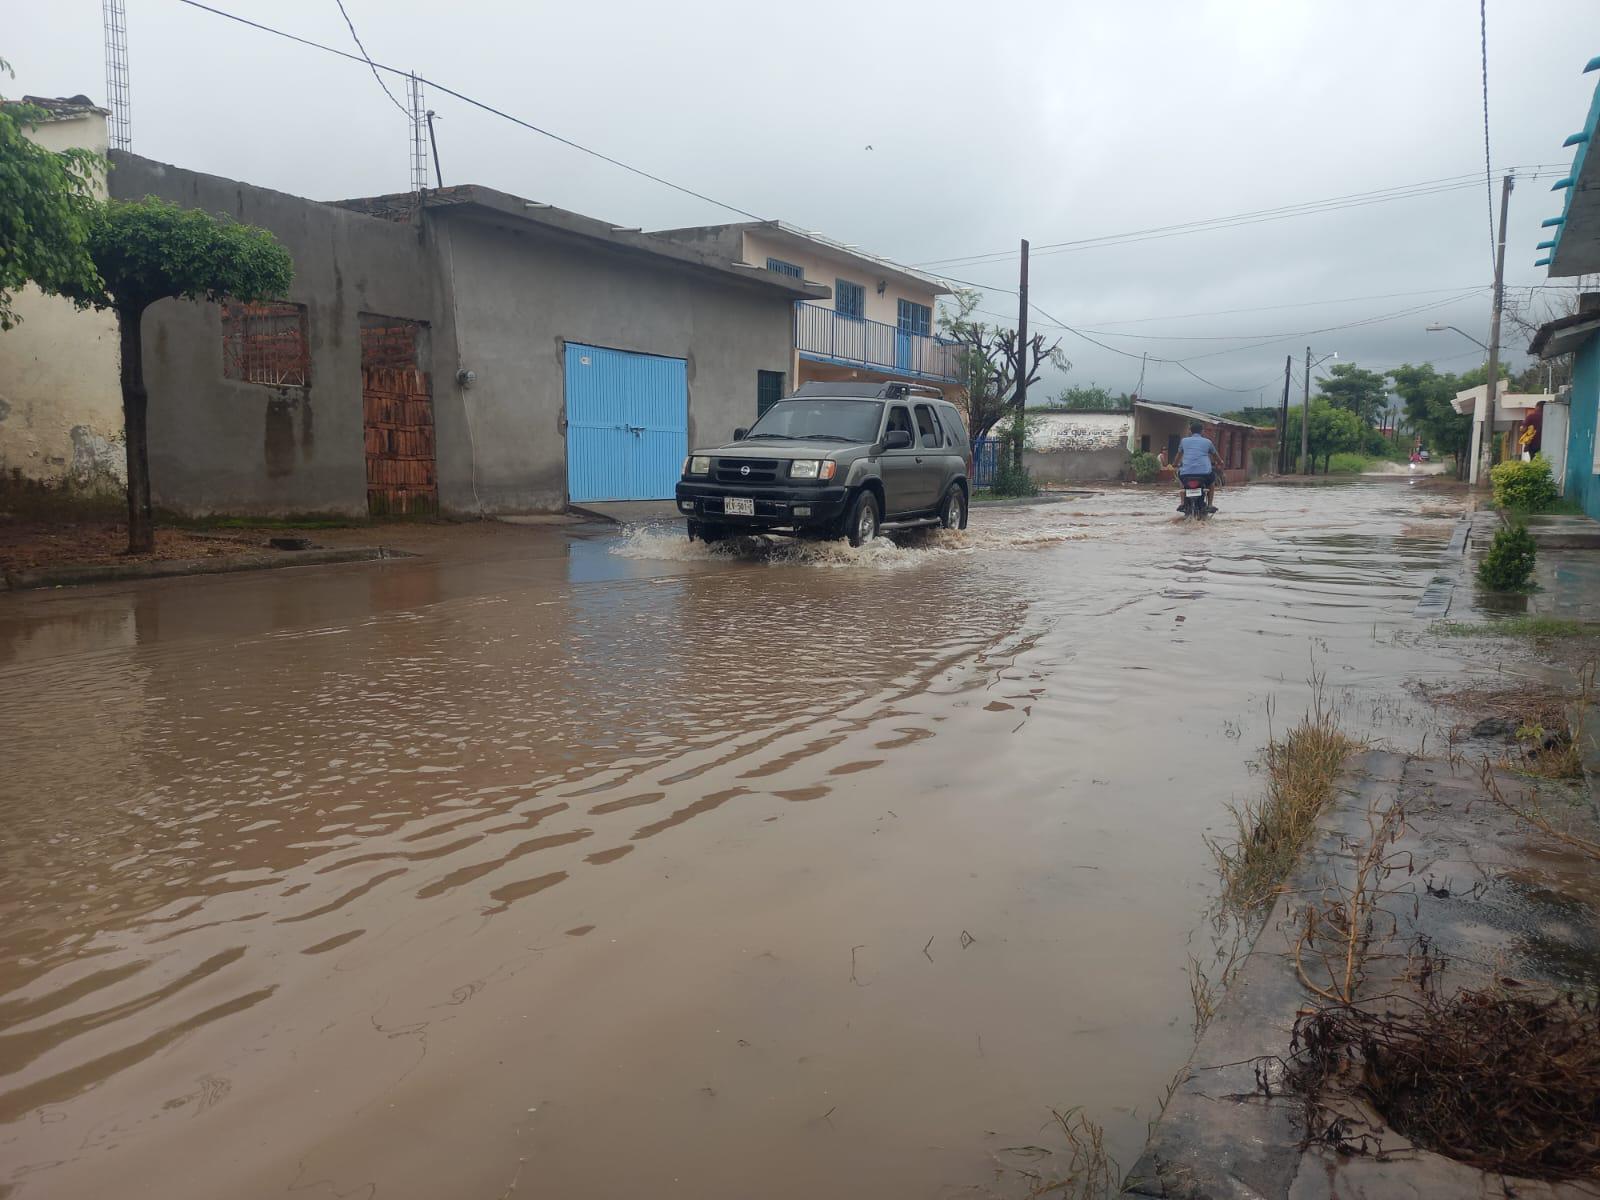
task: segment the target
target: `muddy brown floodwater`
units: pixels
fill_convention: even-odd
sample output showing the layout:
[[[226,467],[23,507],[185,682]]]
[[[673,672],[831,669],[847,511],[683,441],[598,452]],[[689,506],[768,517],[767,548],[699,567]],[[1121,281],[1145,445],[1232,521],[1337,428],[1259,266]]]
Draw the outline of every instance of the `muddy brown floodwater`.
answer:
[[[1166,496],[1120,493],[1029,509],[976,511],[971,530],[900,548],[691,548],[674,532],[452,531],[432,558],[0,598],[0,1197],[508,1197],[929,1197],[1026,1195],[1014,1147],[1051,1146],[1050,1110],[1082,1105],[1125,1166],[1191,1041],[1185,955],[1200,948],[1215,881],[1201,835],[1226,829],[1225,804],[1256,787],[1248,762],[1265,739],[1269,700],[1281,724],[1305,704],[1313,656],[1352,728],[1404,743],[1422,728],[1400,682],[1439,660],[1396,636],[1444,554],[1458,502],[1397,483],[1230,490],[1214,523],[1175,525]]]

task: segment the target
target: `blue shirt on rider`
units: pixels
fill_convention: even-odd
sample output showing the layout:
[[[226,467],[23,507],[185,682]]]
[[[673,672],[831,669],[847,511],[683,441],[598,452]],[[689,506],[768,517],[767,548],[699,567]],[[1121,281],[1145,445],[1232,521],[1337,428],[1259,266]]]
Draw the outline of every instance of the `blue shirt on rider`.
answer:
[[[1212,456],[1216,451],[1215,445],[1207,438],[1198,434],[1191,434],[1180,441],[1180,460],[1179,475],[1202,475],[1212,473]]]

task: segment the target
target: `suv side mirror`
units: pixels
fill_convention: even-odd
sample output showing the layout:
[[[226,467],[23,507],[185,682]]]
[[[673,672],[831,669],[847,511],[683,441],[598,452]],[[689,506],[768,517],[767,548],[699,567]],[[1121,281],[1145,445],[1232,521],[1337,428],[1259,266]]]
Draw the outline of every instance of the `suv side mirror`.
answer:
[[[909,431],[899,429],[887,431],[883,441],[883,449],[888,450],[906,449],[911,447],[913,443],[912,436]]]
[[[733,441],[742,441],[747,437],[748,431],[747,427],[736,427],[733,433]]]

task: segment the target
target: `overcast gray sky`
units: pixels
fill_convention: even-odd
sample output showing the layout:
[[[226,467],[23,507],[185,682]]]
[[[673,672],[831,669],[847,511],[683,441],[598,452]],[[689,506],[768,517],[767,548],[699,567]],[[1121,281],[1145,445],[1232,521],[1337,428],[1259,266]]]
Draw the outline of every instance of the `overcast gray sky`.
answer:
[[[695,0],[661,3],[344,0],[369,53],[735,207],[811,228],[909,264],[1091,238],[1476,173],[1472,187],[1213,232],[1035,255],[1032,296],[1045,311],[1128,353],[1181,359],[1206,379],[1245,393],[1215,391],[1170,365],[1149,366],[1145,394],[1220,409],[1277,397],[1286,352],[1329,354],[1381,369],[1409,359],[1465,371],[1482,353],[1458,334],[1423,332],[1430,320],[1456,324],[1487,341],[1491,268],[1482,122],[1478,6],[1473,0],[1139,0],[900,4],[859,0],[811,0],[803,5]],[[136,153],[323,200],[408,188],[408,123],[364,68],[166,0],[127,0]],[[1522,178],[1512,200],[1506,276],[1514,286],[1546,282],[1533,263],[1541,218],[1561,211],[1549,185],[1572,156],[1560,143],[1582,124],[1595,81],[1580,70],[1600,48],[1600,7],[1588,0],[1488,0],[1489,91],[1494,168],[1545,166],[1542,176]],[[652,228],[740,219],[434,93],[445,183],[477,182],[626,224]],[[4,93],[105,95],[99,0],[6,1],[4,53],[17,71]],[[354,49],[335,0],[214,0],[215,6],[344,49]],[[1062,332],[1072,382],[1132,389],[1141,363]],[[1015,287],[1016,259],[929,268],[985,284]],[[1015,317],[1015,298],[994,291],[982,308]],[[1435,304],[1429,309],[1352,328],[1330,329]]]

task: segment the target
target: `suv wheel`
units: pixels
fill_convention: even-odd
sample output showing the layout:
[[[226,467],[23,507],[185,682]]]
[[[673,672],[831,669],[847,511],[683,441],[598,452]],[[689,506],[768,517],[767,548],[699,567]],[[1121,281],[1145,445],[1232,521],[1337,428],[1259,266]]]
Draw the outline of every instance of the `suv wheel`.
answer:
[[[958,485],[953,485],[946,494],[939,511],[940,526],[945,529],[966,529],[968,512],[965,491]]]
[[[845,527],[850,546],[859,547],[874,540],[878,535],[881,516],[877,498],[871,491],[863,490],[857,497],[849,512]]]

